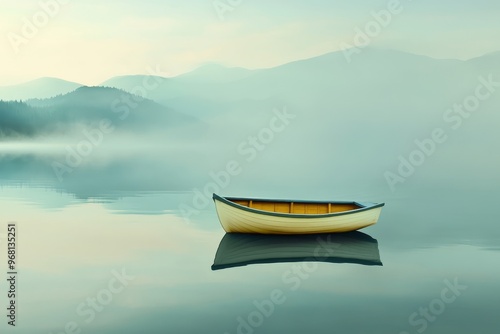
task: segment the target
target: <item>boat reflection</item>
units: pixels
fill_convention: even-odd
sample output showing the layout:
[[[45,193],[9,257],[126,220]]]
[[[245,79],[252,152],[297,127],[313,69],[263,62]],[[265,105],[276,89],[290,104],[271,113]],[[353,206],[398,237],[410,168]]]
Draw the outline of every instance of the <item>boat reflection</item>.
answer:
[[[253,264],[290,262],[311,261],[338,263],[349,263],[365,265],[382,266],[377,240],[366,234],[358,231],[344,233],[319,234],[307,235],[264,235],[227,233],[220,242],[211,270],[216,270]]]

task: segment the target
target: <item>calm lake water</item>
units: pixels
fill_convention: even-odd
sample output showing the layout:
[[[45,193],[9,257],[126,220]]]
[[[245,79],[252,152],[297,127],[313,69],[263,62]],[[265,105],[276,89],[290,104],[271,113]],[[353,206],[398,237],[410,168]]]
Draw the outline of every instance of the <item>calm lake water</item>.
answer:
[[[17,326],[12,330],[3,315],[2,333],[308,333],[498,333],[500,326],[498,315],[500,296],[500,245],[498,197],[494,190],[477,190],[471,191],[418,187],[393,193],[382,191],[372,201],[386,201],[386,206],[377,225],[365,229],[351,241],[340,238],[300,240],[309,248],[324,244],[334,257],[351,256],[349,260],[304,258],[304,261],[243,265],[211,270],[219,245],[225,234],[220,226],[212,202],[187,219],[181,214],[182,204],[192,205],[193,194],[189,192],[163,192],[111,191],[105,195],[82,197],[43,183],[9,181],[0,189],[2,258],[6,258],[5,240],[8,222],[16,222],[18,241]],[[218,255],[229,256],[232,251],[245,253],[247,246],[262,259],[271,256],[276,243],[253,239],[241,248],[225,245]],[[367,256],[380,259],[380,265],[355,261]],[[286,197],[286,191],[275,191],[273,197]],[[6,282],[2,279],[2,296],[6,295]],[[326,190],[317,198],[327,198]],[[280,251],[293,252],[291,247]],[[314,198],[312,191],[305,197]],[[336,189],[337,194],[348,190]]]

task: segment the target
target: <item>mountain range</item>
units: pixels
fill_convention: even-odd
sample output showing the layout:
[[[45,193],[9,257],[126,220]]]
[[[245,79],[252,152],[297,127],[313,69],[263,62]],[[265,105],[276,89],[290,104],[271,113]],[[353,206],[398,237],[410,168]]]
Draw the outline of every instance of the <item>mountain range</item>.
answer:
[[[0,86],[0,100],[8,101],[11,100],[24,100],[36,98],[49,98],[58,95],[66,94],[84,85],[77,83],[56,78],[46,77],[45,78],[41,78],[21,84],[6,86]]]
[[[168,169],[172,174],[181,173],[189,180],[223,169],[228,161],[236,160],[245,165],[244,181],[247,186],[262,190],[267,187],[302,185],[313,188],[346,186],[361,189],[374,182],[387,189],[384,172],[397,173],[402,159],[408,159],[419,147],[416,142],[426,142],[436,128],[442,129],[447,140],[436,146],[405,182],[453,184],[456,179],[473,179],[476,185],[486,187],[494,180],[500,180],[497,168],[500,164],[500,149],[497,137],[497,125],[500,121],[500,52],[465,61],[433,58],[396,51],[366,48],[348,64],[342,52],[336,52],[267,69],[251,70],[209,64],[184,75],[168,78],[138,75],[115,77],[95,87],[81,87],[77,84],[43,79],[37,81],[38,85],[47,86],[43,92],[30,91],[32,84],[0,89],[0,99],[10,100],[8,93],[23,97],[24,103],[0,102],[0,129],[4,141],[13,136],[70,136],[82,127],[90,127],[103,117],[109,117],[118,127],[116,143],[129,148],[140,143],[144,147],[170,147],[176,152],[160,149],[147,157],[156,157],[164,165],[176,165],[179,169]],[[285,111],[293,116],[281,132],[268,133],[277,111]],[[487,99],[479,99],[471,112],[454,111],[455,106],[475,102],[474,97],[478,91],[489,93]],[[256,158],[246,162],[249,155],[242,155],[237,148],[252,149],[251,138],[264,138],[265,144],[254,147]],[[119,118],[129,111],[124,122]],[[238,187],[236,180],[231,186]]]
[[[170,128],[177,128],[197,123],[197,120],[190,116],[178,113],[153,101],[135,96],[115,88],[82,86],[69,93],[45,99],[29,99],[24,102],[14,101],[4,102],[0,100],[0,113],[2,122],[0,124],[0,136],[24,136],[33,137],[39,135],[49,136],[54,134],[63,135],[70,135],[76,126],[91,126],[105,119],[122,130],[132,128],[136,131],[152,131],[156,128],[163,130]]]

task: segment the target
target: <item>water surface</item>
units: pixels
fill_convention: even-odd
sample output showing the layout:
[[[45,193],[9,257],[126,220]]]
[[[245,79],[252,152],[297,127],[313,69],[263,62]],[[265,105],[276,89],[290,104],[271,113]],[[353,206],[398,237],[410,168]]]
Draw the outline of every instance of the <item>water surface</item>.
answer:
[[[499,333],[498,311],[500,266],[500,239],[494,193],[483,189],[465,193],[447,189],[415,189],[393,193],[378,188],[378,198],[386,201],[379,223],[361,232],[374,241],[381,263],[377,265],[310,258],[290,262],[276,260],[212,270],[216,253],[225,234],[220,226],[213,205],[209,205],[187,219],[182,214],[182,204],[191,205],[193,194],[189,192],[153,191],[110,191],[104,196],[79,196],[50,184],[10,181],[0,189],[1,217],[1,236],[5,237],[7,222],[17,222],[19,267],[18,325],[15,331],[2,324],[6,332],[27,333],[64,333],[67,329],[90,333],[400,333]],[[265,258],[271,244],[264,242],[251,247]],[[358,240],[354,245],[338,242],[338,249],[350,252],[361,244]],[[275,191],[275,197],[287,197],[285,192]],[[338,193],[349,193],[349,189],[337,189]],[[5,239],[1,250],[5,255]]]

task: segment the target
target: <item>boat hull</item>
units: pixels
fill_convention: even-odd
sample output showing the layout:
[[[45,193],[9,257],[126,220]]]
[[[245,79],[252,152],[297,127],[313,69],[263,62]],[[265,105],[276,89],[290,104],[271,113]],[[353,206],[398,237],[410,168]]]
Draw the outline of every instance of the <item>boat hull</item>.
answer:
[[[240,207],[236,204],[229,203],[224,199],[214,194],[214,200],[218,216],[222,226],[227,233],[248,233],[271,234],[307,234],[330,233],[347,232],[356,230],[370,226],[376,223],[380,215],[383,204],[376,205],[344,213],[323,214],[311,215],[276,214],[265,211],[249,209],[244,207]]]

